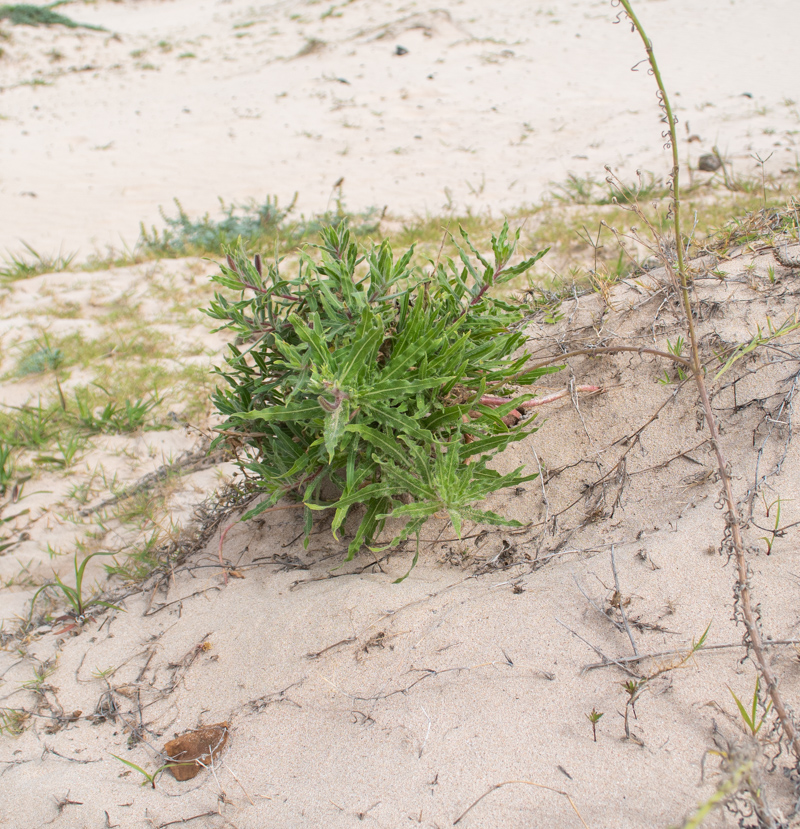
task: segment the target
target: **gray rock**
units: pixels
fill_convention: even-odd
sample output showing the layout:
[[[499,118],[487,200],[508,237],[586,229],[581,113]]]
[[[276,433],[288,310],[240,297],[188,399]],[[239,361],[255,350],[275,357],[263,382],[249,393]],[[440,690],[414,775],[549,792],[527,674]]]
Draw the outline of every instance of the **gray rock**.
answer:
[[[699,170],[707,172],[716,172],[722,165],[720,159],[716,154],[705,154],[699,157],[698,168]]]

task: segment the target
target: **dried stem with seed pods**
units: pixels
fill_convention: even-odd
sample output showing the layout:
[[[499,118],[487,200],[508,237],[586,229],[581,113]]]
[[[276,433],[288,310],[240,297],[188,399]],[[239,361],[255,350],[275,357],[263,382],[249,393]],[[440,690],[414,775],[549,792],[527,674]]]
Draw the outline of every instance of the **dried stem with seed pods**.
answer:
[[[613,3],[622,7],[632,26],[642,39],[647,55],[647,59],[658,88],[658,96],[667,126],[664,137],[672,153],[673,166],[670,177],[672,218],[675,234],[677,262],[677,275],[671,260],[662,252],[661,258],[668,273],[672,275],[681,294],[691,351],[690,367],[702,404],[718,466],[726,512],[725,542],[730,545],[737,566],[737,582],[735,588],[735,601],[740,611],[735,614],[743,620],[746,629],[745,642],[751,649],[784,732],[796,757],[800,760],[800,737],[779,691],[777,681],[768,663],[752,602],[745,551],[741,533],[741,519],[734,499],[730,473],[711,406],[699,353],[698,342],[694,326],[681,229],[679,165],[675,118],[660,73],[651,42],[632,8],[630,0],[617,0]]]

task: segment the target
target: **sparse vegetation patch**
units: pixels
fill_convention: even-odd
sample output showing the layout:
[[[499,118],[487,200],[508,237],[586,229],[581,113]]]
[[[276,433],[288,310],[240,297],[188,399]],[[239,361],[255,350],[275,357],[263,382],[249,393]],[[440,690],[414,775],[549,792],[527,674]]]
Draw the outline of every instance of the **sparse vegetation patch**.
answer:
[[[98,31],[106,31],[101,27],[77,22],[52,10],[58,7],[67,4],[70,0],[59,0],[46,6],[40,6],[32,4],[8,4],[0,6],[0,20],[7,20],[15,25],[43,26],[60,25],[69,28],[83,28]]]

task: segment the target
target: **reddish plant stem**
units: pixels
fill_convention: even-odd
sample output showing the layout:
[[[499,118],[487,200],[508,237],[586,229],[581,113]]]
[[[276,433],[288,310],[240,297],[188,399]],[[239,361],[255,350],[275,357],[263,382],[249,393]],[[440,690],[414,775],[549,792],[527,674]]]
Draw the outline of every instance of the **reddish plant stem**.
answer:
[[[796,757],[800,760],[800,738],[779,692],[776,679],[768,663],[751,599],[747,563],[741,531],[741,521],[734,497],[727,461],[720,443],[719,435],[705,382],[693,318],[684,258],[684,244],[680,227],[679,163],[675,120],[650,41],[631,6],[630,0],[618,0],[642,40],[657,84],[668,130],[665,134],[671,147],[673,160],[672,179],[672,206],[677,258],[678,284],[682,298],[691,347],[691,369],[700,396],[716,457],[727,511],[726,519],[737,567],[736,601],[740,604],[746,635],[745,643],[749,644],[784,732]],[[665,267],[674,274],[672,263],[665,258]]]
[[[518,409],[528,409],[543,405],[560,399],[570,394],[570,389],[563,389],[544,397],[519,403],[516,407]],[[480,404],[492,407],[498,407],[510,402],[514,399],[491,395],[485,395],[477,401]],[[575,386],[575,392],[590,393],[602,392],[603,388],[590,385]]]
[[[741,532],[740,517],[734,499],[730,475],[727,470],[727,461],[720,444],[718,432],[703,376],[698,372],[695,376],[718,465],[726,503],[727,513],[726,519],[729,525],[736,561],[738,590],[747,637],[766,687],[785,734],[796,757],[800,760],[800,740],[791,717],[778,690],[778,683],[769,665],[765,652],[763,642],[752,605],[747,564]]]

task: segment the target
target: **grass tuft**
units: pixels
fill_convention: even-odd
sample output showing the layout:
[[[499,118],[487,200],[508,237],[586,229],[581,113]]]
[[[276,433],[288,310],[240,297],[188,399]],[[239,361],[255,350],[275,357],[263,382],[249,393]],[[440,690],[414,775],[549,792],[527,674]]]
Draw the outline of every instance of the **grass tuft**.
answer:
[[[62,25],[68,28],[83,28],[96,31],[106,31],[103,27],[80,23],[51,10],[65,4],[69,0],[59,0],[46,6],[39,6],[31,4],[10,4],[0,6],[0,20],[7,19],[14,25],[45,26]]]
[[[64,354],[60,348],[52,348],[45,334],[43,342],[35,341],[31,344],[18,362],[16,373],[20,378],[35,374],[40,374],[50,370],[57,370],[64,361]]]
[[[64,255],[60,253],[54,257],[42,255],[27,243],[23,241],[22,244],[33,258],[27,258],[15,254],[9,253],[0,266],[0,282],[11,282],[43,274],[64,271],[70,267],[76,255],[75,253]]]
[[[346,220],[352,232],[361,237],[377,231],[380,220],[378,211],[373,208],[359,214],[347,214],[339,203],[336,211],[294,220],[288,219],[296,200],[296,196],[286,209],[279,206],[277,198],[267,196],[262,203],[251,201],[245,204],[226,203],[220,198],[222,219],[214,219],[207,213],[199,219],[191,218],[178,200],[174,199],[178,215],[170,216],[161,209],[161,215],[167,227],[160,232],[154,226],[149,232],[142,224],[139,247],[145,254],[170,257],[203,254],[222,255],[241,238],[247,247],[272,249],[280,240],[284,246],[294,247],[311,238],[316,237],[323,227],[336,227]]]

